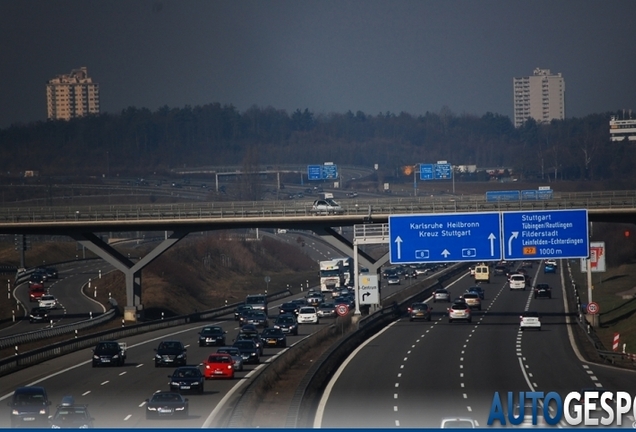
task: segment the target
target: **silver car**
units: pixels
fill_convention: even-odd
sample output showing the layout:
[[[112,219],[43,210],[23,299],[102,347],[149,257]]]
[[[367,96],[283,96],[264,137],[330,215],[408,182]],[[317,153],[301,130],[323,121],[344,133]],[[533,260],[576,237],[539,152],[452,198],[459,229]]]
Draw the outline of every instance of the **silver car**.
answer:
[[[216,352],[223,354],[227,354],[231,356],[235,363],[235,370],[239,371],[243,371],[243,359],[240,352],[239,348],[228,346],[218,348]]]
[[[326,302],[328,303],[323,303],[319,306],[317,311],[318,317],[322,318],[325,317],[334,317],[337,315],[336,311],[336,307],[335,303],[331,302]]]
[[[433,297],[433,302],[439,302],[437,301],[444,302],[451,302],[451,296],[450,292],[446,289],[438,289],[434,292]]]
[[[332,214],[344,214],[344,209],[337,202],[330,198],[325,199],[321,199],[314,201],[311,211],[312,213],[317,214],[329,215]]]

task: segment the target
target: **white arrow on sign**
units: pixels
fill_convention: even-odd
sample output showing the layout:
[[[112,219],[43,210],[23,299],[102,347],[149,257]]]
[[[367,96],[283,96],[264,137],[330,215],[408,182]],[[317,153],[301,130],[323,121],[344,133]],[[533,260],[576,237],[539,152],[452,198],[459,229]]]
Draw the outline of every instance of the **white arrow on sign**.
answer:
[[[402,240],[400,236],[397,236],[395,240],[395,242],[397,246],[397,259],[401,259],[401,246]]]
[[[446,249],[440,254],[444,256],[444,258],[447,258],[451,253]]]
[[[494,248],[494,241],[496,238],[496,236],[492,233],[491,233],[488,238],[490,241],[490,248],[491,256],[494,256],[495,253]]]
[[[509,239],[508,242],[508,255],[511,256],[512,256],[512,240],[517,238],[519,233],[520,232],[512,232],[512,234]]]

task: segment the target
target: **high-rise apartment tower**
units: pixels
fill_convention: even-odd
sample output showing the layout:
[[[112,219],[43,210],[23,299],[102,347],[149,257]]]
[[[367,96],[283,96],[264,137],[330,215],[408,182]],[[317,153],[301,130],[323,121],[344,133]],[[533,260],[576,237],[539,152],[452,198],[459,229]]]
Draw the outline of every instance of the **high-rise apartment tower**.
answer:
[[[539,122],[549,122],[554,119],[565,119],[565,84],[560,72],[556,75],[552,75],[549,69],[542,69],[536,68],[532,76],[524,77],[517,77],[513,78],[514,101],[514,121],[515,127],[521,126],[527,119],[532,118]]]
[[[59,75],[55,78],[48,81],[46,88],[47,96],[47,109],[48,113],[47,118],[51,120],[61,119],[66,120],[77,117],[81,117],[90,114],[99,114],[100,110],[99,99],[99,85],[92,82],[92,78],[88,77],[86,66],[81,68],[72,70],[70,74],[66,75]]]

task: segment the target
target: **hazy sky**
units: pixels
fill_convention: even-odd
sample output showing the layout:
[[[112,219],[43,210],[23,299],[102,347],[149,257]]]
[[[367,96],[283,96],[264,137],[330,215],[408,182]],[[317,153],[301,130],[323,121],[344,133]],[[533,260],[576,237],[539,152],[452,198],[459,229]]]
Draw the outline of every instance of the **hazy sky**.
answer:
[[[129,106],[150,108],[193,106],[216,102],[231,104],[243,111],[253,105],[287,110],[308,109],[315,113],[358,111],[374,115],[383,112],[421,114],[447,106],[455,113],[483,114],[489,111],[512,117],[512,78],[530,75],[538,67],[564,74],[566,89],[566,116],[575,117],[617,109],[636,109],[636,33],[629,24],[636,14],[636,0],[623,0],[257,0],[0,0],[0,126],[46,119],[45,84],[50,79],[84,65],[100,87],[102,112],[118,113]]]

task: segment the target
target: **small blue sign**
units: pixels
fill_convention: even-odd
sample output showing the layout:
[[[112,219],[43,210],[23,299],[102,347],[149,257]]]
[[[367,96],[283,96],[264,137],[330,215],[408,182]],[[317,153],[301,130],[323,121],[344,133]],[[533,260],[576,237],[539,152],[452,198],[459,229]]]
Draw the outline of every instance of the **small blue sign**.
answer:
[[[496,212],[488,213],[461,213],[439,214],[401,215],[389,216],[389,235],[390,263],[421,263],[481,261],[501,260],[502,254],[500,232],[500,213]]]
[[[433,164],[420,164],[420,180],[433,180]]]
[[[522,190],[521,193],[521,199],[524,200],[536,200],[537,198],[537,194],[538,190]]]
[[[574,210],[524,211],[503,212],[502,227],[502,238],[504,250],[504,260],[538,259],[553,258],[557,259],[572,258],[586,258],[589,254],[588,213],[586,209],[578,209]]]
[[[488,202],[509,201],[518,201],[520,198],[520,191],[516,190],[517,191],[486,191],[486,198]]]
[[[308,176],[308,180],[321,180],[322,178],[322,165],[309,165],[307,169]]]
[[[537,199],[540,200],[548,200],[553,198],[553,190],[549,189],[550,190],[537,190]]]
[[[337,165],[323,165],[322,168],[322,178],[325,179],[337,179],[338,177]]]
[[[452,169],[451,164],[435,164],[434,167],[434,179],[444,180],[451,179],[452,179]]]

